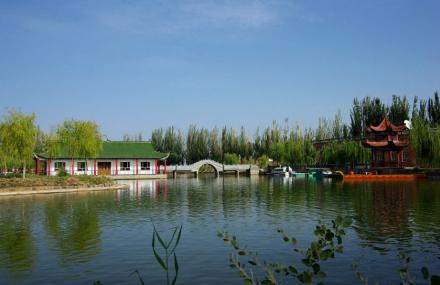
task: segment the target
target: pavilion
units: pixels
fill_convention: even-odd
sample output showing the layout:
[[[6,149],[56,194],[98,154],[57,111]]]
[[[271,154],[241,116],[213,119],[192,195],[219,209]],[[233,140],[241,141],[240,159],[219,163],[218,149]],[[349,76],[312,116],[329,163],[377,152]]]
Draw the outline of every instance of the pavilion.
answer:
[[[416,164],[416,158],[414,152],[411,148],[409,138],[408,129],[405,125],[395,126],[387,117],[377,126],[370,125],[367,129],[367,134],[363,141],[363,145],[371,149],[372,156],[371,159],[371,167],[395,167],[399,168],[408,167],[414,167]]]

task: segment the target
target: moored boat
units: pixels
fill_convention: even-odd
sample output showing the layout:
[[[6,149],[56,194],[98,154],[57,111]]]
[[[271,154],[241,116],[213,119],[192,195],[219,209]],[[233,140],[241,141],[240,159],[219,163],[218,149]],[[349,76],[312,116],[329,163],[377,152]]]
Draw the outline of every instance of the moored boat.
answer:
[[[332,172],[329,168],[309,168],[308,171],[308,175],[311,176],[322,178],[329,178],[331,177],[333,173]]]
[[[344,181],[388,181],[409,180],[413,180],[426,179],[426,175],[424,174],[349,174],[344,176]]]
[[[270,174],[274,176],[282,176],[286,177],[290,176],[291,169],[289,168],[291,167],[280,167],[274,168]]]

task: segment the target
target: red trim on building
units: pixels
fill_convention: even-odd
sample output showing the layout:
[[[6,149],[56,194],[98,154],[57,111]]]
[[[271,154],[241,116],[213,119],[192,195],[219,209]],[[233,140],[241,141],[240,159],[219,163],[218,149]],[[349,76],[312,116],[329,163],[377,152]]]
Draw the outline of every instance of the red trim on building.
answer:
[[[162,174],[166,174],[167,162],[168,161],[164,160],[164,173]]]
[[[95,158],[94,163],[94,176],[96,176],[97,175],[96,170],[97,162]]]
[[[72,159],[71,170],[71,175],[74,175],[74,159]]]
[[[40,160],[38,159],[36,159],[36,173],[35,173],[38,177],[40,174]]]
[[[50,176],[51,174],[51,161],[49,158],[47,165],[47,175]]]
[[[138,169],[139,164],[139,160],[137,158],[136,161],[136,175],[140,174],[139,173],[139,167]]]
[[[115,171],[115,175],[118,175],[118,160],[115,160],[115,168],[116,166]]]

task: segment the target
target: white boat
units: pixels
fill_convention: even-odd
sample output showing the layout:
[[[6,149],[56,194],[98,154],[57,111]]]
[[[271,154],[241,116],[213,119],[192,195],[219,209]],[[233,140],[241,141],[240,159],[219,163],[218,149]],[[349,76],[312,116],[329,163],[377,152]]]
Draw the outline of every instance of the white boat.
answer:
[[[290,172],[292,171],[290,167],[277,167],[272,170],[271,175],[276,176],[281,176],[288,177],[290,176]]]

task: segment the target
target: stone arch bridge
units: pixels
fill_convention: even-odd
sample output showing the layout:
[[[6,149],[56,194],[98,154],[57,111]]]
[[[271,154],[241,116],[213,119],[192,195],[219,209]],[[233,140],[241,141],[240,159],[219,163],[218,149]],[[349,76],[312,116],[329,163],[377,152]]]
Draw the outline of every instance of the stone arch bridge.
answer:
[[[256,165],[250,164],[246,164],[224,165],[220,163],[213,160],[205,159],[206,160],[201,160],[192,164],[186,165],[171,165],[166,168],[166,173],[172,172],[174,177],[176,177],[178,173],[193,173],[196,178],[198,176],[199,170],[202,166],[207,165],[211,166],[215,171],[217,178],[221,173],[225,172],[234,173],[238,176],[241,172],[249,175],[253,175],[258,174],[260,168]]]

